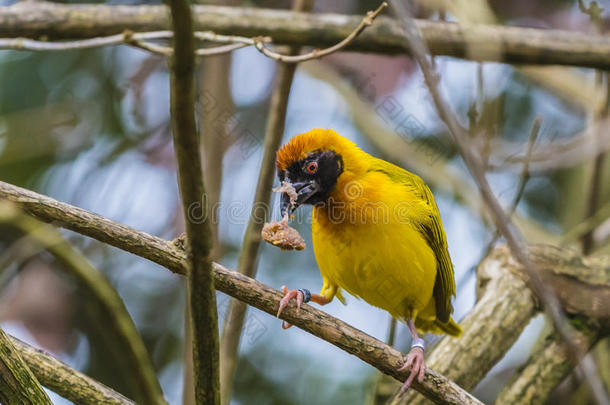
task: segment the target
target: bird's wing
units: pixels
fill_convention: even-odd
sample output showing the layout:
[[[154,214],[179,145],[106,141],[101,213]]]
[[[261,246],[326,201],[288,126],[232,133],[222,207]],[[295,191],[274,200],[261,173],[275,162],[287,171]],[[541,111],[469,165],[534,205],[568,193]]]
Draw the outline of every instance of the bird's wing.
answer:
[[[431,191],[421,178],[401,168],[383,160],[377,159],[370,169],[383,172],[393,181],[402,184],[417,195],[423,202],[429,206],[429,215],[414,217],[415,224],[424,237],[436,256],[437,264],[437,271],[433,294],[435,299],[437,318],[442,322],[448,322],[453,309],[450,297],[455,296],[456,290],[452,263],[449,255],[446,237],[441,221],[440,214]]]

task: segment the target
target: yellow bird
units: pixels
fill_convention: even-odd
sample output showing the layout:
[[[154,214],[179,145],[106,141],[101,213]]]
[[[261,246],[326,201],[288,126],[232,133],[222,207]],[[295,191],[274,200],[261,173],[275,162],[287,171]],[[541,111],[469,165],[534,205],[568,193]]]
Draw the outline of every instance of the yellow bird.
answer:
[[[314,129],[309,132],[297,135],[279,149],[276,163],[279,180],[290,182],[297,192],[296,202],[286,193],[281,196],[281,212],[290,214],[301,204],[313,204],[312,223],[313,250],[323,279],[323,285],[320,294],[312,294],[306,289],[289,290],[283,285],[284,298],[281,302],[278,314],[295,298],[298,306],[310,300],[322,305],[331,302],[335,296],[344,303],[343,290],[389,312],[392,316],[406,322],[413,337],[411,349],[401,369],[412,369],[400,393],[406,391],[415,377],[422,381],[424,376],[424,340],[418,337],[418,332],[444,333],[458,337],[463,331],[451,317],[453,310],[451,299],[456,294],[453,269],[439,212],[430,189],[419,177],[397,166],[367,154],[349,140],[330,129]]]

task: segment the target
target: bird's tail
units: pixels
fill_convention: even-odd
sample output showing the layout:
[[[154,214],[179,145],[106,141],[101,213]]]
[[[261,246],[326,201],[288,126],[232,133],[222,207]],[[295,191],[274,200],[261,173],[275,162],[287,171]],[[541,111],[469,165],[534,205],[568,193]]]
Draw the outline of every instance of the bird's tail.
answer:
[[[438,320],[435,321],[436,326],[444,332],[449,335],[456,337],[458,337],[462,335],[463,331],[460,325],[451,318],[450,318],[448,322],[444,323]]]
[[[415,322],[417,329],[423,332],[428,332],[436,334],[447,334],[451,336],[457,337],[461,336],[463,332],[461,327],[451,317],[448,322],[444,323],[437,319],[431,320],[425,320],[421,318],[417,318]]]

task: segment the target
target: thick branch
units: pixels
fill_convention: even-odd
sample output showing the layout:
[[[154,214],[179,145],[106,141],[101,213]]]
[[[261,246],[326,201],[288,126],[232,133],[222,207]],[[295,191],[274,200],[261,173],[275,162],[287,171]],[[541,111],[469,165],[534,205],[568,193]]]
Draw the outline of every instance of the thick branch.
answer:
[[[467,32],[457,24],[419,20],[417,24],[433,54],[467,58],[475,53],[478,60],[510,63],[574,65],[606,69],[610,68],[610,37],[576,32],[490,25],[468,25]],[[164,6],[152,6],[68,5],[39,2],[19,2],[14,5],[0,8],[0,37],[59,38],[90,38],[122,33],[126,28],[136,32],[165,30],[169,28],[168,12]],[[361,20],[361,16],[349,16],[334,14],[309,15],[292,11],[214,6],[194,6],[195,29],[249,37],[264,35],[272,37],[276,44],[310,46],[320,48],[330,46],[346,38]],[[383,53],[402,53],[407,50],[399,23],[391,19],[379,17],[375,24],[364,32],[349,45],[347,49]]]
[[[190,2],[186,0],[171,0],[170,5],[172,25],[174,33],[174,51],[171,59],[170,92],[171,117],[174,145],[178,169],[178,180],[186,227],[187,250],[188,262],[187,295],[190,307],[191,330],[196,404],[220,405],[218,335],[218,323],[212,264],[210,256],[212,245],[212,234],[208,216],[199,146],[199,141],[195,118],[194,70],[195,66],[193,27]]]
[[[35,348],[11,336],[10,338],[13,344],[41,384],[65,398],[77,404],[86,405],[97,405],[101,404],[114,405],[129,405],[135,403],[109,388],[72,368],[43,351]]]
[[[90,264],[88,260],[73,248],[56,229],[29,216],[22,213],[12,204],[0,200],[0,223],[7,223],[19,229],[36,244],[48,250],[61,264],[64,270],[78,281],[103,312],[105,327],[109,332],[112,343],[115,347],[118,355],[124,360],[127,366],[124,372],[133,386],[134,396],[141,402],[152,404],[166,404],[151,361],[145,346],[121,298],[104,275]]]
[[[187,257],[185,252],[172,243],[117,223],[87,211],[0,181],[0,197],[15,202],[25,211],[43,220],[72,230],[160,264],[179,274],[186,274],[187,264]],[[282,312],[281,318],[334,345],[353,355],[402,382],[408,376],[406,371],[399,372],[398,367],[404,363],[401,353],[374,338],[331,316],[305,303],[298,314],[294,306],[290,306]],[[282,294],[278,291],[255,280],[214,263],[214,272],[215,286],[218,290],[272,315],[276,314]],[[481,404],[477,400],[450,380],[431,369],[427,369],[424,383],[414,383],[414,388],[437,403],[458,404]]]
[[[494,403],[500,405],[515,405],[519,404],[540,405],[544,404],[553,390],[574,368],[568,358],[559,336],[554,330],[548,328],[543,335],[526,363],[516,371],[513,377],[506,385]],[[576,336],[582,345],[589,348],[595,343],[599,334],[598,330],[579,318],[571,323],[577,331]]]
[[[0,403],[7,405],[18,405],[29,404],[52,405],[49,398],[32,372],[27,365],[9,337],[0,328]]]

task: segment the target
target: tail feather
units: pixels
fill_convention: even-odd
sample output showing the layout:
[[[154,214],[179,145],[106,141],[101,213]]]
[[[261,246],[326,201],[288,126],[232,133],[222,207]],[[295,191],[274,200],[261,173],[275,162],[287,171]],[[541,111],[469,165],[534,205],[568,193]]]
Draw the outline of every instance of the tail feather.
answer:
[[[424,332],[428,332],[436,334],[446,334],[451,336],[458,337],[462,335],[463,331],[459,324],[454,321],[451,317],[448,322],[444,323],[437,319],[433,320],[425,320],[421,318],[417,318],[415,322],[416,327],[419,331]]]
[[[451,318],[450,318],[448,322],[444,323],[437,320],[435,323],[437,327],[450,336],[459,337],[462,335],[463,331],[460,325]]]

